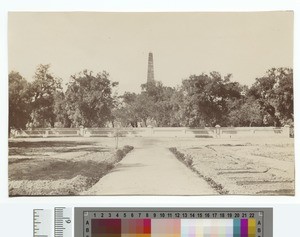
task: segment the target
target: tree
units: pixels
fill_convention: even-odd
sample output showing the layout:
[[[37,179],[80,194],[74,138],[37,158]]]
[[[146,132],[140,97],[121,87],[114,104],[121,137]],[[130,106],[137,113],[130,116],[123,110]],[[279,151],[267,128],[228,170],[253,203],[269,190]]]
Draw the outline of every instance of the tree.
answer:
[[[236,99],[240,99],[241,95],[242,87],[236,82],[231,82],[230,79],[231,75],[230,74],[222,78],[220,74],[216,72],[212,72],[209,74],[193,75],[188,78],[190,79],[183,80],[182,85],[182,89],[184,97],[184,109],[185,125],[193,127],[214,126],[218,124],[222,126],[226,126],[226,117],[229,113],[228,102]]]
[[[149,98],[150,98],[155,102],[163,100],[164,95],[164,91],[165,87],[163,86],[162,82],[158,81],[152,81],[141,85],[142,91],[146,93]]]
[[[42,65],[42,64],[37,67],[34,77],[34,80],[31,85],[30,89],[32,96],[32,112],[31,116],[33,127],[50,127],[48,126],[54,127],[56,119],[56,115],[54,110],[55,100],[56,95],[62,90],[61,84],[61,80],[53,76],[49,71],[51,65]]]
[[[115,106],[115,99],[112,95],[112,88],[119,84],[116,82],[111,82],[109,79],[109,74],[106,72],[98,73],[95,75],[90,71],[84,70],[78,74],[71,77],[72,80],[69,84],[65,95],[67,103],[66,108],[68,115],[68,117],[72,122],[71,126],[76,127],[82,126],[87,127],[103,127],[106,122],[113,120],[112,110]]]
[[[123,126],[128,126],[129,124],[133,127],[137,127],[138,123],[142,123],[146,126],[151,124],[159,127],[166,126],[175,126],[179,124],[175,117],[176,110],[177,108],[174,103],[173,98],[176,91],[175,88],[163,86],[162,82],[150,82],[141,85],[143,91],[139,94],[125,92],[123,96],[121,96],[123,102],[119,109],[115,113],[117,118],[122,122]]]
[[[140,94],[139,94],[135,102],[134,104],[133,102],[133,112],[138,117],[139,121],[142,121],[146,127],[148,124],[148,120],[153,120],[154,106],[154,102],[151,97],[149,97],[147,93],[143,92]]]
[[[123,126],[127,126],[129,125],[133,127],[137,127],[138,123],[142,123],[146,126],[149,119],[153,119],[154,113],[153,108],[154,110],[154,103],[152,99],[148,96],[146,92],[143,92],[139,94],[125,92],[123,96],[121,97],[123,101],[122,105],[118,108],[117,112],[115,113],[117,118],[121,122]]]
[[[174,91],[170,100],[172,107],[172,113],[170,116],[170,122],[171,126],[176,127],[184,126],[188,126],[186,122],[187,121],[185,111],[185,97],[182,89],[180,88],[176,88]]]
[[[31,105],[30,103],[31,101],[29,87],[29,83],[17,72],[13,71],[9,73],[9,135],[11,129],[25,129],[28,122],[30,118],[31,109]]]
[[[138,95],[136,93],[126,92],[121,96],[119,98],[119,102],[115,108],[114,107],[113,114],[114,120],[120,123],[124,127],[130,126],[134,127],[138,127],[138,124],[139,120],[138,116],[135,112],[135,104],[137,100]]]
[[[174,121],[173,119],[175,111],[174,110],[174,105],[173,96],[175,93],[175,88],[167,87],[166,88],[165,86],[160,88],[159,92],[159,96],[156,97],[156,102],[154,97],[153,102],[153,118],[156,122],[157,126],[162,127],[166,127],[175,126]]]
[[[265,125],[281,126],[285,124],[289,124],[292,123],[294,115],[293,110],[293,70],[289,68],[273,68],[268,70],[265,76],[256,79],[256,81],[250,89],[249,94],[251,96],[257,100],[261,109],[263,110],[265,114],[264,121]]]
[[[263,123],[263,113],[260,108],[259,105],[258,101],[251,99],[253,98],[248,98],[244,103],[240,101],[239,105],[235,108],[231,109],[228,115],[228,125],[238,127],[242,127],[261,126]]]
[[[70,127],[72,123],[72,122],[68,116],[67,109],[67,102],[65,98],[65,95],[63,91],[61,91],[56,93],[54,104],[54,112],[56,116],[55,127]]]

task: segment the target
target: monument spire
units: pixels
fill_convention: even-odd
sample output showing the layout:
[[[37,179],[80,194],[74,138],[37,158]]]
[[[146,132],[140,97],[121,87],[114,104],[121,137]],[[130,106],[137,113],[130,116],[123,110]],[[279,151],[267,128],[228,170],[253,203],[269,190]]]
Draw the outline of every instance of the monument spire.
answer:
[[[149,52],[148,61],[148,70],[147,79],[147,83],[152,82],[154,82],[154,71],[153,60],[153,56],[152,52]]]

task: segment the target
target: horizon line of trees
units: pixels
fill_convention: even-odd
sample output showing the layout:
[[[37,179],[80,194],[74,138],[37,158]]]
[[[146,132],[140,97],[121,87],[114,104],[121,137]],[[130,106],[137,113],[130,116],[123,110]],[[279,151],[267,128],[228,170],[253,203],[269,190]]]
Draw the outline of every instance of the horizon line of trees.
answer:
[[[62,88],[62,80],[54,76],[50,71],[50,65],[37,65],[33,80],[29,82],[18,72],[13,71],[9,73],[9,129],[16,129],[58,127],[77,127],[81,126],[88,127],[125,126],[137,127],[142,126],[175,127],[179,126],[198,127],[212,127],[216,125],[225,126],[276,126],[293,125],[294,118],[293,105],[293,68],[270,68],[263,77],[256,78],[255,82],[250,87],[231,81],[232,74],[224,76],[217,72],[205,73],[198,75],[192,75],[182,81],[182,84],[176,87],[168,87],[157,81],[150,83],[142,84],[140,93],[126,92],[122,95],[113,94],[113,90],[119,83],[109,80],[109,74],[104,71],[95,73],[86,70],[70,76],[70,81],[65,92]]]

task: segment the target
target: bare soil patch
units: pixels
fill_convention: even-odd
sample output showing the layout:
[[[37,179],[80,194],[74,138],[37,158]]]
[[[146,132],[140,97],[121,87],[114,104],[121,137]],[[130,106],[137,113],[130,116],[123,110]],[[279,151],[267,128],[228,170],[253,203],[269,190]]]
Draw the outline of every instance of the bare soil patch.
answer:
[[[112,170],[115,164],[122,160],[133,148],[132,146],[125,146],[121,149],[117,149],[99,144],[95,142],[57,141],[22,141],[18,143],[18,141],[14,141],[9,144],[10,149],[9,164],[9,192],[10,196],[61,195],[76,195],[83,191],[88,189],[100,180],[99,179]]]
[[[101,174],[112,168],[113,165],[109,163],[100,163],[93,161],[84,161],[76,162],[68,160],[67,161],[61,160],[45,160],[37,161],[33,159],[28,159],[26,160],[22,160],[16,163],[10,163],[10,170],[9,175],[10,179],[15,180],[50,180],[67,179],[71,179],[79,175],[93,178],[96,174],[101,177]]]
[[[220,191],[228,194],[255,195],[295,195],[294,146],[293,139],[286,140],[280,143],[269,141],[266,138],[266,142],[259,141],[239,140],[240,141],[233,140],[232,144],[227,141],[221,140],[209,143],[208,141],[190,146],[183,142],[181,144],[177,143],[177,147],[176,152],[181,153],[184,161],[188,161],[187,165],[193,170],[205,178],[208,182],[210,180],[219,185]]]

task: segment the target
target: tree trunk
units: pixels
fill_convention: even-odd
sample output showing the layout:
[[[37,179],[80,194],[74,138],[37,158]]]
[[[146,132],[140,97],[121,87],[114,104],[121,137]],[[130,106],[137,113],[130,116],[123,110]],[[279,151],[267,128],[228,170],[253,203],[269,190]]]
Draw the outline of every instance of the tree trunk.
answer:
[[[275,126],[276,127],[281,127],[282,124],[281,123],[278,117],[277,116],[274,118],[275,122],[274,120]]]

